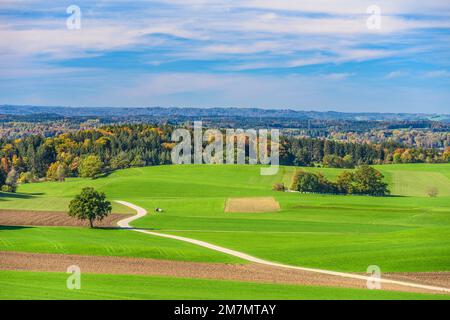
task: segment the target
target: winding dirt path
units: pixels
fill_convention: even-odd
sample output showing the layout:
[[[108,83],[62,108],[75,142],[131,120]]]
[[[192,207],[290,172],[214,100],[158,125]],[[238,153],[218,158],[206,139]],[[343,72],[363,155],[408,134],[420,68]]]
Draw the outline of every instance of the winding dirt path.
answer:
[[[115,201],[135,210],[138,214],[119,221],[118,224],[119,227],[129,229],[133,231],[160,237],[168,238],[186,242],[200,246],[223,253],[227,254],[258,264],[274,267],[301,271],[319,274],[363,281],[372,281],[377,280],[380,284],[384,284],[418,289],[444,293],[450,293],[450,288],[427,285],[416,283],[383,278],[379,279],[375,279],[369,276],[340,272],[312,268],[308,268],[278,263],[262,259],[234,250],[215,245],[210,243],[190,238],[160,233],[131,227],[129,223],[146,215],[147,211],[144,209],[131,203],[124,201]]]

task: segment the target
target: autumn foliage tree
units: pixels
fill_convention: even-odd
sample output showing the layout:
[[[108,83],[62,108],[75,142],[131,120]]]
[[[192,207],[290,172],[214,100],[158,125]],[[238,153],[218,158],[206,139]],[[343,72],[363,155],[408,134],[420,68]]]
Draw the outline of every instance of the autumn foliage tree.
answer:
[[[19,179],[19,174],[15,168],[12,168],[8,173],[5,180],[4,184],[1,188],[1,191],[8,192],[16,192],[18,177]]]
[[[450,147],[447,147],[442,156],[443,161],[446,162],[450,162]]]
[[[95,155],[90,155],[88,156],[82,160],[78,167],[78,170],[80,177],[90,178],[94,178],[102,172],[103,164],[103,163],[99,157]]]
[[[47,174],[46,176],[47,180],[52,181],[57,181],[62,182],[64,181],[67,174],[68,169],[66,165],[65,164],[58,161],[50,165],[49,169],[47,170]]]
[[[384,196],[390,193],[388,189],[387,183],[383,181],[384,177],[379,171],[367,165],[363,165],[356,169],[353,175],[353,179],[355,186],[355,193],[362,194],[377,196]]]

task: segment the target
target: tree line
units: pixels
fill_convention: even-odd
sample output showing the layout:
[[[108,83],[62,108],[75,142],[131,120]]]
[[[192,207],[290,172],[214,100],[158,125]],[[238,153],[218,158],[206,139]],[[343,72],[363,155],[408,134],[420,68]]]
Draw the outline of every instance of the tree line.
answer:
[[[326,139],[318,139],[303,137],[282,137],[280,152],[280,163],[285,165],[306,166],[313,166],[317,165],[329,167],[344,168],[353,168],[359,165],[390,164],[393,163],[437,163],[450,162],[450,147],[443,150],[432,148],[406,148],[402,144],[394,142],[386,142],[378,144],[368,143],[359,143],[345,142]]]
[[[52,137],[44,137],[40,135],[32,135],[17,139],[0,138],[0,186],[3,191],[14,192],[18,183],[27,183],[44,180],[63,181],[67,177],[94,177],[114,170],[135,167],[171,164],[171,151],[175,144],[171,140],[172,132],[176,127],[170,125],[130,124],[128,125],[111,125],[98,128],[65,133]],[[450,150],[424,149],[405,148],[401,145],[394,143],[375,144],[342,142],[324,139],[289,137],[282,136],[280,140],[280,164],[299,166],[320,166],[350,168],[361,165],[392,163],[427,162],[450,162]]]

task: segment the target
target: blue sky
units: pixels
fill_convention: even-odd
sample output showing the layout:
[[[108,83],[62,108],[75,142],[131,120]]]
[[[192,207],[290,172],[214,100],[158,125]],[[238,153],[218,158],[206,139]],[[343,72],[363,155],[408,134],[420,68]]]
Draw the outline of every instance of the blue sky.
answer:
[[[205,107],[228,106],[348,111],[450,113],[450,5],[447,0],[420,1],[416,0],[374,1],[357,0],[337,1],[311,0],[307,1],[285,0],[235,0],[103,1],[72,0],[68,1],[1,0],[0,5],[0,104],[18,104],[84,106],[186,106]],[[76,4],[81,10],[81,30],[68,30],[66,8]],[[366,9],[375,4],[381,11],[379,28],[371,29],[366,26],[371,15]]]

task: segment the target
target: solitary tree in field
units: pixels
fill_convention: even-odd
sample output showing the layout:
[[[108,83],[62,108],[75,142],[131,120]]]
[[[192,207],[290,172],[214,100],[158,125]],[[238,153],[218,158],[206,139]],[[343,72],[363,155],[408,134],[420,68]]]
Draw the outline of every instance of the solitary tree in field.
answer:
[[[285,191],[285,187],[284,183],[275,183],[273,186],[272,190],[275,191]]]
[[[83,188],[81,194],[77,195],[69,204],[69,215],[76,218],[80,220],[89,220],[90,226],[92,229],[94,220],[100,220],[100,221],[110,213],[112,209],[110,202],[106,200],[106,195],[102,192],[98,192],[93,188],[87,187]]]
[[[435,187],[430,187],[429,189],[428,187],[427,193],[429,197],[437,197],[437,196],[439,192],[437,188]]]

